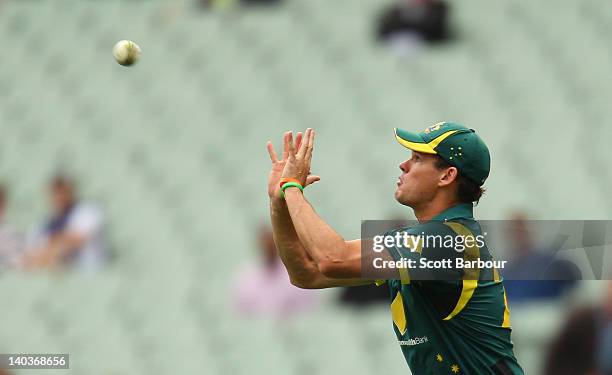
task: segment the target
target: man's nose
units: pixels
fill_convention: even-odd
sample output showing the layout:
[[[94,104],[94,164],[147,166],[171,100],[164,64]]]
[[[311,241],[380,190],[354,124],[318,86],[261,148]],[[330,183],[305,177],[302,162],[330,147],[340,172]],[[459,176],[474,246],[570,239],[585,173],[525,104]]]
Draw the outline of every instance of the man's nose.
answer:
[[[405,161],[399,165],[400,170],[401,170],[405,173],[407,173],[409,169],[409,160],[407,160]]]

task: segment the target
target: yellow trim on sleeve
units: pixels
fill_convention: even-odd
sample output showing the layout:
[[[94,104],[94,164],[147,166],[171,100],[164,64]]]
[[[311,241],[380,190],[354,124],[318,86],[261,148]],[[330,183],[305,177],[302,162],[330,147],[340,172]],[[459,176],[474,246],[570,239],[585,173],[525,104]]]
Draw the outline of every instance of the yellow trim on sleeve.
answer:
[[[416,247],[415,244],[415,238],[414,236],[410,236],[411,241],[411,246],[416,249],[414,251],[419,254],[422,254],[423,248],[423,240],[417,236],[416,243]]]
[[[511,328],[510,315],[510,310],[508,305],[506,293],[504,288],[504,318],[502,323],[502,327],[507,328]]]
[[[402,284],[406,285],[411,283],[411,279],[407,268],[399,268],[399,272],[401,281],[401,285]]]
[[[478,285],[478,281],[480,276],[480,270],[477,268],[467,268],[463,277],[462,289],[460,297],[454,309],[444,320],[449,320],[461,312],[465,307],[473,295]],[[454,222],[444,222],[448,226],[459,235],[466,237],[467,236],[473,236],[472,232],[462,224]],[[473,261],[479,259],[480,255],[480,249],[474,244],[473,246],[469,247],[464,250],[464,258],[469,261]]]
[[[411,283],[411,279],[409,269],[407,268],[399,268],[398,271],[400,276],[401,284],[403,285],[407,285]],[[422,253],[422,242],[420,241],[415,244],[415,238],[412,236],[410,236],[410,240],[412,241],[411,246],[413,249],[416,245],[416,249],[414,251],[420,254]]]
[[[459,300],[457,304],[453,310],[448,316],[443,319],[448,321],[461,312],[465,307],[471,298],[475,290],[476,290],[478,281],[476,280],[463,280],[462,291]]]

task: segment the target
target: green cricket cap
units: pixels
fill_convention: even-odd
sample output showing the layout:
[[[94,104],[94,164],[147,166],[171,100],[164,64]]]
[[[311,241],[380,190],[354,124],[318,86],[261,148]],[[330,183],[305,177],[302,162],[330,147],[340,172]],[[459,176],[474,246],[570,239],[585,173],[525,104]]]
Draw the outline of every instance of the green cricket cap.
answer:
[[[459,172],[480,186],[484,184],[490,172],[490,154],[486,145],[474,130],[457,123],[449,122],[439,122],[418,133],[411,132],[397,128],[394,129],[397,141],[408,149],[418,152],[438,155],[449,164],[456,167]]]

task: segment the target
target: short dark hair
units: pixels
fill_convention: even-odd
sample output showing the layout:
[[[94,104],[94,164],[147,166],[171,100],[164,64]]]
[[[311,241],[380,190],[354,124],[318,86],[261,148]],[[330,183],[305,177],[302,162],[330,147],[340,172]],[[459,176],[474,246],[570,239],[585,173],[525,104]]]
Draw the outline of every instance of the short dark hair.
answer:
[[[50,180],[50,186],[53,188],[73,188],[74,184],[73,180],[67,175],[62,173],[58,173],[54,175],[53,175]]]
[[[484,188],[465,176],[460,172],[458,170],[457,183],[457,197],[460,202],[465,203],[473,203],[477,204],[485,192]],[[439,156],[436,155],[435,167],[441,170],[451,167],[453,166],[451,165]]]

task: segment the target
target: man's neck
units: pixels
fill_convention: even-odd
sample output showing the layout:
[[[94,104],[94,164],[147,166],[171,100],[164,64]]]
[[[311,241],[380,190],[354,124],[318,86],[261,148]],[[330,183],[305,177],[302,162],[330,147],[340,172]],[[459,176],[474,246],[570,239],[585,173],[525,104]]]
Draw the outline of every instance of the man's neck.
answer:
[[[442,200],[434,200],[429,202],[428,202],[422,206],[413,208],[415,216],[420,223],[423,223],[429,221],[436,216],[450,208],[460,203],[456,201]]]

